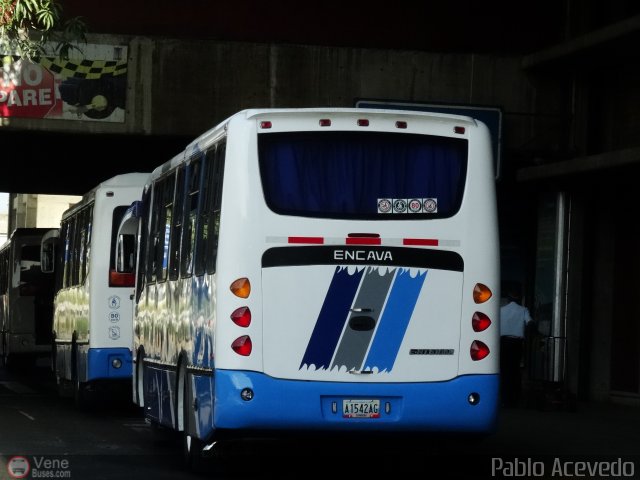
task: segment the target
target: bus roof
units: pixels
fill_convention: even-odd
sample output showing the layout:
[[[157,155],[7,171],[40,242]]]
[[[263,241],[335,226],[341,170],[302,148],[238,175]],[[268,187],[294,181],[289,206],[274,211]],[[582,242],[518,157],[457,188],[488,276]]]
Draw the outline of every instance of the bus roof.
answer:
[[[203,145],[208,145],[224,134],[226,126],[234,119],[240,117],[250,119],[268,116],[272,117],[307,116],[316,116],[320,114],[359,117],[364,115],[389,117],[394,115],[403,117],[407,119],[431,119],[453,125],[468,126],[476,126],[478,122],[472,117],[460,115],[409,110],[393,110],[389,109],[357,108],[353,107],[349,108],[339,107],[331,108],[310,107],[306,108],[276,108],[248,109],[242,110],[228,117],[210,129],[204,132],[188,144],[185,149],[153,170],[150,178],[156,178],[160,176],[166,171],[170,170],[195,152],[200,151]]]
[[[138,186],[143,187],[149,177],[150,173],[133,172],[114,176],[102,182],[89,191],[85,193],[80,201],[72,206],[63,213],[62,217],[64,218],[73,212],[82,207],[94,199],[97,191],[104,188],[127,187],[133,187]]]

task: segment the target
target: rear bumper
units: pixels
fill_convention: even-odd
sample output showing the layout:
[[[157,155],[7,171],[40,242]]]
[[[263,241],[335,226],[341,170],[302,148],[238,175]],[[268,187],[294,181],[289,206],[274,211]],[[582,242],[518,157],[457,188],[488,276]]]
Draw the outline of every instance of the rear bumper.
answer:
[[[472,375],[459,377],[449,381],[428,383],[351,383],[317,382],[277,379],[255,372],[218,370],[214,374],[215,381],[216,401],[213,410],[215,429],[282,430],[304,430],[308,429],[334,431],[344,430],[363,431],[435,431],[450,432],[491,433],[496,427],[499,402],[499,375]],[[343,399],[375,399],[380,401],[380,418],[344,418],[342,411]],[[246,388],[253,390],[253,399],[245,402],[239,394]],[[480,400],[475,406],[469,403],[468,398],[471,393],[478,393]]]
[[[87,380],[90,381],[102,379],[122,379],[131,378],[132,372],[132,359],[131,351],[127,348],[92,348],[88,350],[87,367]]]

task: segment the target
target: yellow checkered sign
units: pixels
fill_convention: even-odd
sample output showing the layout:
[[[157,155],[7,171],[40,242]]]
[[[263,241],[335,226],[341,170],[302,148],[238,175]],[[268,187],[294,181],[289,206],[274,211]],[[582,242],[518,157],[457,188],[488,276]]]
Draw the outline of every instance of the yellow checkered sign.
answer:
[[[55,57],[42,57],[38,59],[38,63],[51,72],[65,78],[72,77],[86,79],[98,79],[105,75],[110,75],[114,76],[127,74],[127,61],[91,60],[65,60]]]

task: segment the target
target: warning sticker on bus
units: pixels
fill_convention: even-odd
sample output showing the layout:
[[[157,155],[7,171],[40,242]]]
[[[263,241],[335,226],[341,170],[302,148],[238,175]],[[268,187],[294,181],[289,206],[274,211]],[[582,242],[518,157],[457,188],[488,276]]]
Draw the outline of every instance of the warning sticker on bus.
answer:
[[[377,201],[377,213],[384,214],[393,213],[397,214],[432,213],[438,213],[438,202],[437,198],[403,198],[399,199],[389,198],[379,198]]]

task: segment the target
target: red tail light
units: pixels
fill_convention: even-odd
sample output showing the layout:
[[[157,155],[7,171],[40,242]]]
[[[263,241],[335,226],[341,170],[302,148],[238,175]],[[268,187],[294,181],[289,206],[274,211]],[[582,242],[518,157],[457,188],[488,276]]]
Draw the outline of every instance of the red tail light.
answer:
[[[251,322],[251,310],[247,307],[240,307],[233,312],[230,317],[233,322],[237,325],[241,327],[248,327]]]
[[[248,335],[245,335],[238,338],[232,343],[231,348],[238,354],[244,356],[250,356],[252,349],[252,341]]]
[[[476,340],[471,344],[470,351],[470,355],[472,360],[476,361],[481,360],[485,358],[489,355],[490,351],[488,346],[480,341]]]
[[[121,273],[114,270],[110,270],[109,275],[109,287],[135,287],[135,273]]]
[[[475,312],[472,318],[472,327],[475,332],[480,332],[486,330],[492,323],[490,319],[486,314],[479,312]]]

